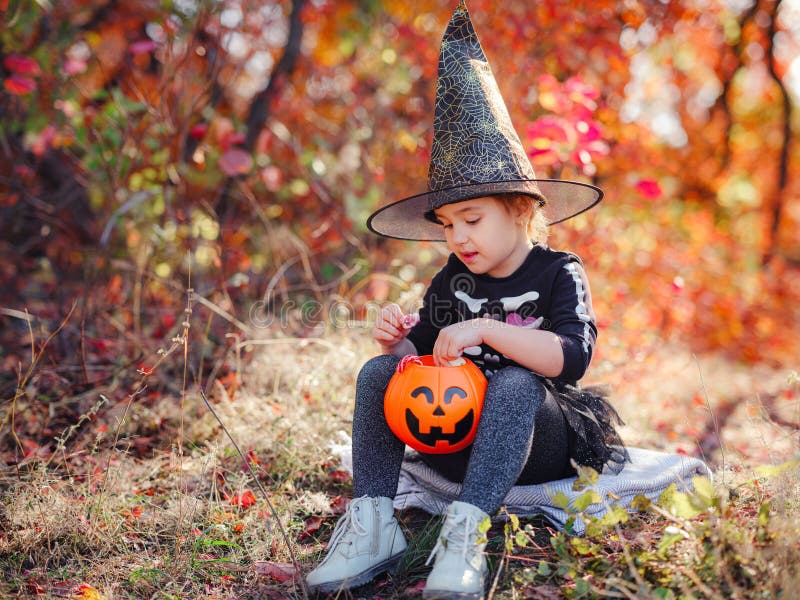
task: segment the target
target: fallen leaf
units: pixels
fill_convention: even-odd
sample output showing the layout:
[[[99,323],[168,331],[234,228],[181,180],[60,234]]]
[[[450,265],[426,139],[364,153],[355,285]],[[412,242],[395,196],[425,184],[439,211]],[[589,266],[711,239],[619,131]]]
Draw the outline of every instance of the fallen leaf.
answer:
[[[331,501],[330,507],[334,515],[339,515],[344,513],[349,502],[349,498],[342,496],[338,496]]]
[[[245,508],[249,507],[256,503],[256,499],[252,491],[247,490],[241,494],[236,494],[231,497],[230,500],[231,505],[238,506]]]
[[[412,597],[416,596],[421,595],[425,587],[426,583],[425,581],[420,581],[415,584],[404,589],[404,597]]]
[[[77,590],[74,592],[73,597],[74,599],[87,600],[103,600],[104,596],[95,588],[85,583],[78,586]]]
[[[340,483],[344,483],[350,480],[351,476],[347,471],[341,470],[333,470],[330,474],[331,479],[335,482]]]
[[[319,530],[320,527],[324,520],[322,516],[312,516],[305,519],[305,527],[297,539],[301,540],[309,537]]]
[[[296,577],[296,569],[292,564],[286,563],[281,563],[269,561],[256,561],[254,566],[257,574],[266,576],[280,583],[284,583],[294,581]]]

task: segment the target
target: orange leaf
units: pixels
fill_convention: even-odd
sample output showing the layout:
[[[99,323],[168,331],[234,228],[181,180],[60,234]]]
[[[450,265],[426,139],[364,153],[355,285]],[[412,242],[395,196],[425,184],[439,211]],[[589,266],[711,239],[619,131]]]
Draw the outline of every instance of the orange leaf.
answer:
[[[256,499],[252,491],[247,490],[241,494],[237,494],[231,497],[230,500],[231,505],[247,508],[256,503]]]
[[[79,586],[73,596],[74,599],[87,600],[103,600],[104,596],[95,588],[89,585],[84,583]]]

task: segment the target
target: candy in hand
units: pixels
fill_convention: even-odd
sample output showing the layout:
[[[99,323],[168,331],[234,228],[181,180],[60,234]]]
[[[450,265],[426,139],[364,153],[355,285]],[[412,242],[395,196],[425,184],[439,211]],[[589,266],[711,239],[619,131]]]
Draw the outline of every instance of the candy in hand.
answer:
[[[408,329],[416,325],[419,320],[419,315],[416,313],[410,313],[412,314],[405,315],[402,320],[402,324],[403,328]]]

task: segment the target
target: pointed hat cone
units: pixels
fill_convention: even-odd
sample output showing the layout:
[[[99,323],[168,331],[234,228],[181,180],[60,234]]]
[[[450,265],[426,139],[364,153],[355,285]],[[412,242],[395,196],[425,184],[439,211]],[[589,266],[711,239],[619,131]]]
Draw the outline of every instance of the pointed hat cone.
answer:
[[[444,240],[442,226],[435,221],[433,211],[444,205],[474,198],[504,194],[523,194],[536,198],[549,224],[560,222],[591,208],[601,200],[602,192],[596,187],[578,182],[562,180],[538,179],[515,130],[488,61],[482,48],[463,0],[454,11],[443,37],[440,53],[434,117],[434,130],[427,192],[401,200],[376,211],[366,222],[370,230],[384,236],[414,240]]]

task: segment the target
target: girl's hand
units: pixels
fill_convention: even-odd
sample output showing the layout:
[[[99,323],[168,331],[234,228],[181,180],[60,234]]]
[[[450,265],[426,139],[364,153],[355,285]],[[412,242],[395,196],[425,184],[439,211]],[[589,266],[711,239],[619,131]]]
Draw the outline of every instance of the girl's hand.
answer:
[[[406,315],[397,304],[392,303],[382,308],[377,317],[373,330],[373,337],[379,344],[385,348],[391,348],[406,338],[409,330],[419,321],[419,316],[415,313]]]
[[[446,366],[453,360],[461,356],[465,348],[480,345],[483,341],[483,331],[485,319],[474,319],[453,324],[441,330],[434,345],[433,354],[435,364],[439,366]]]

